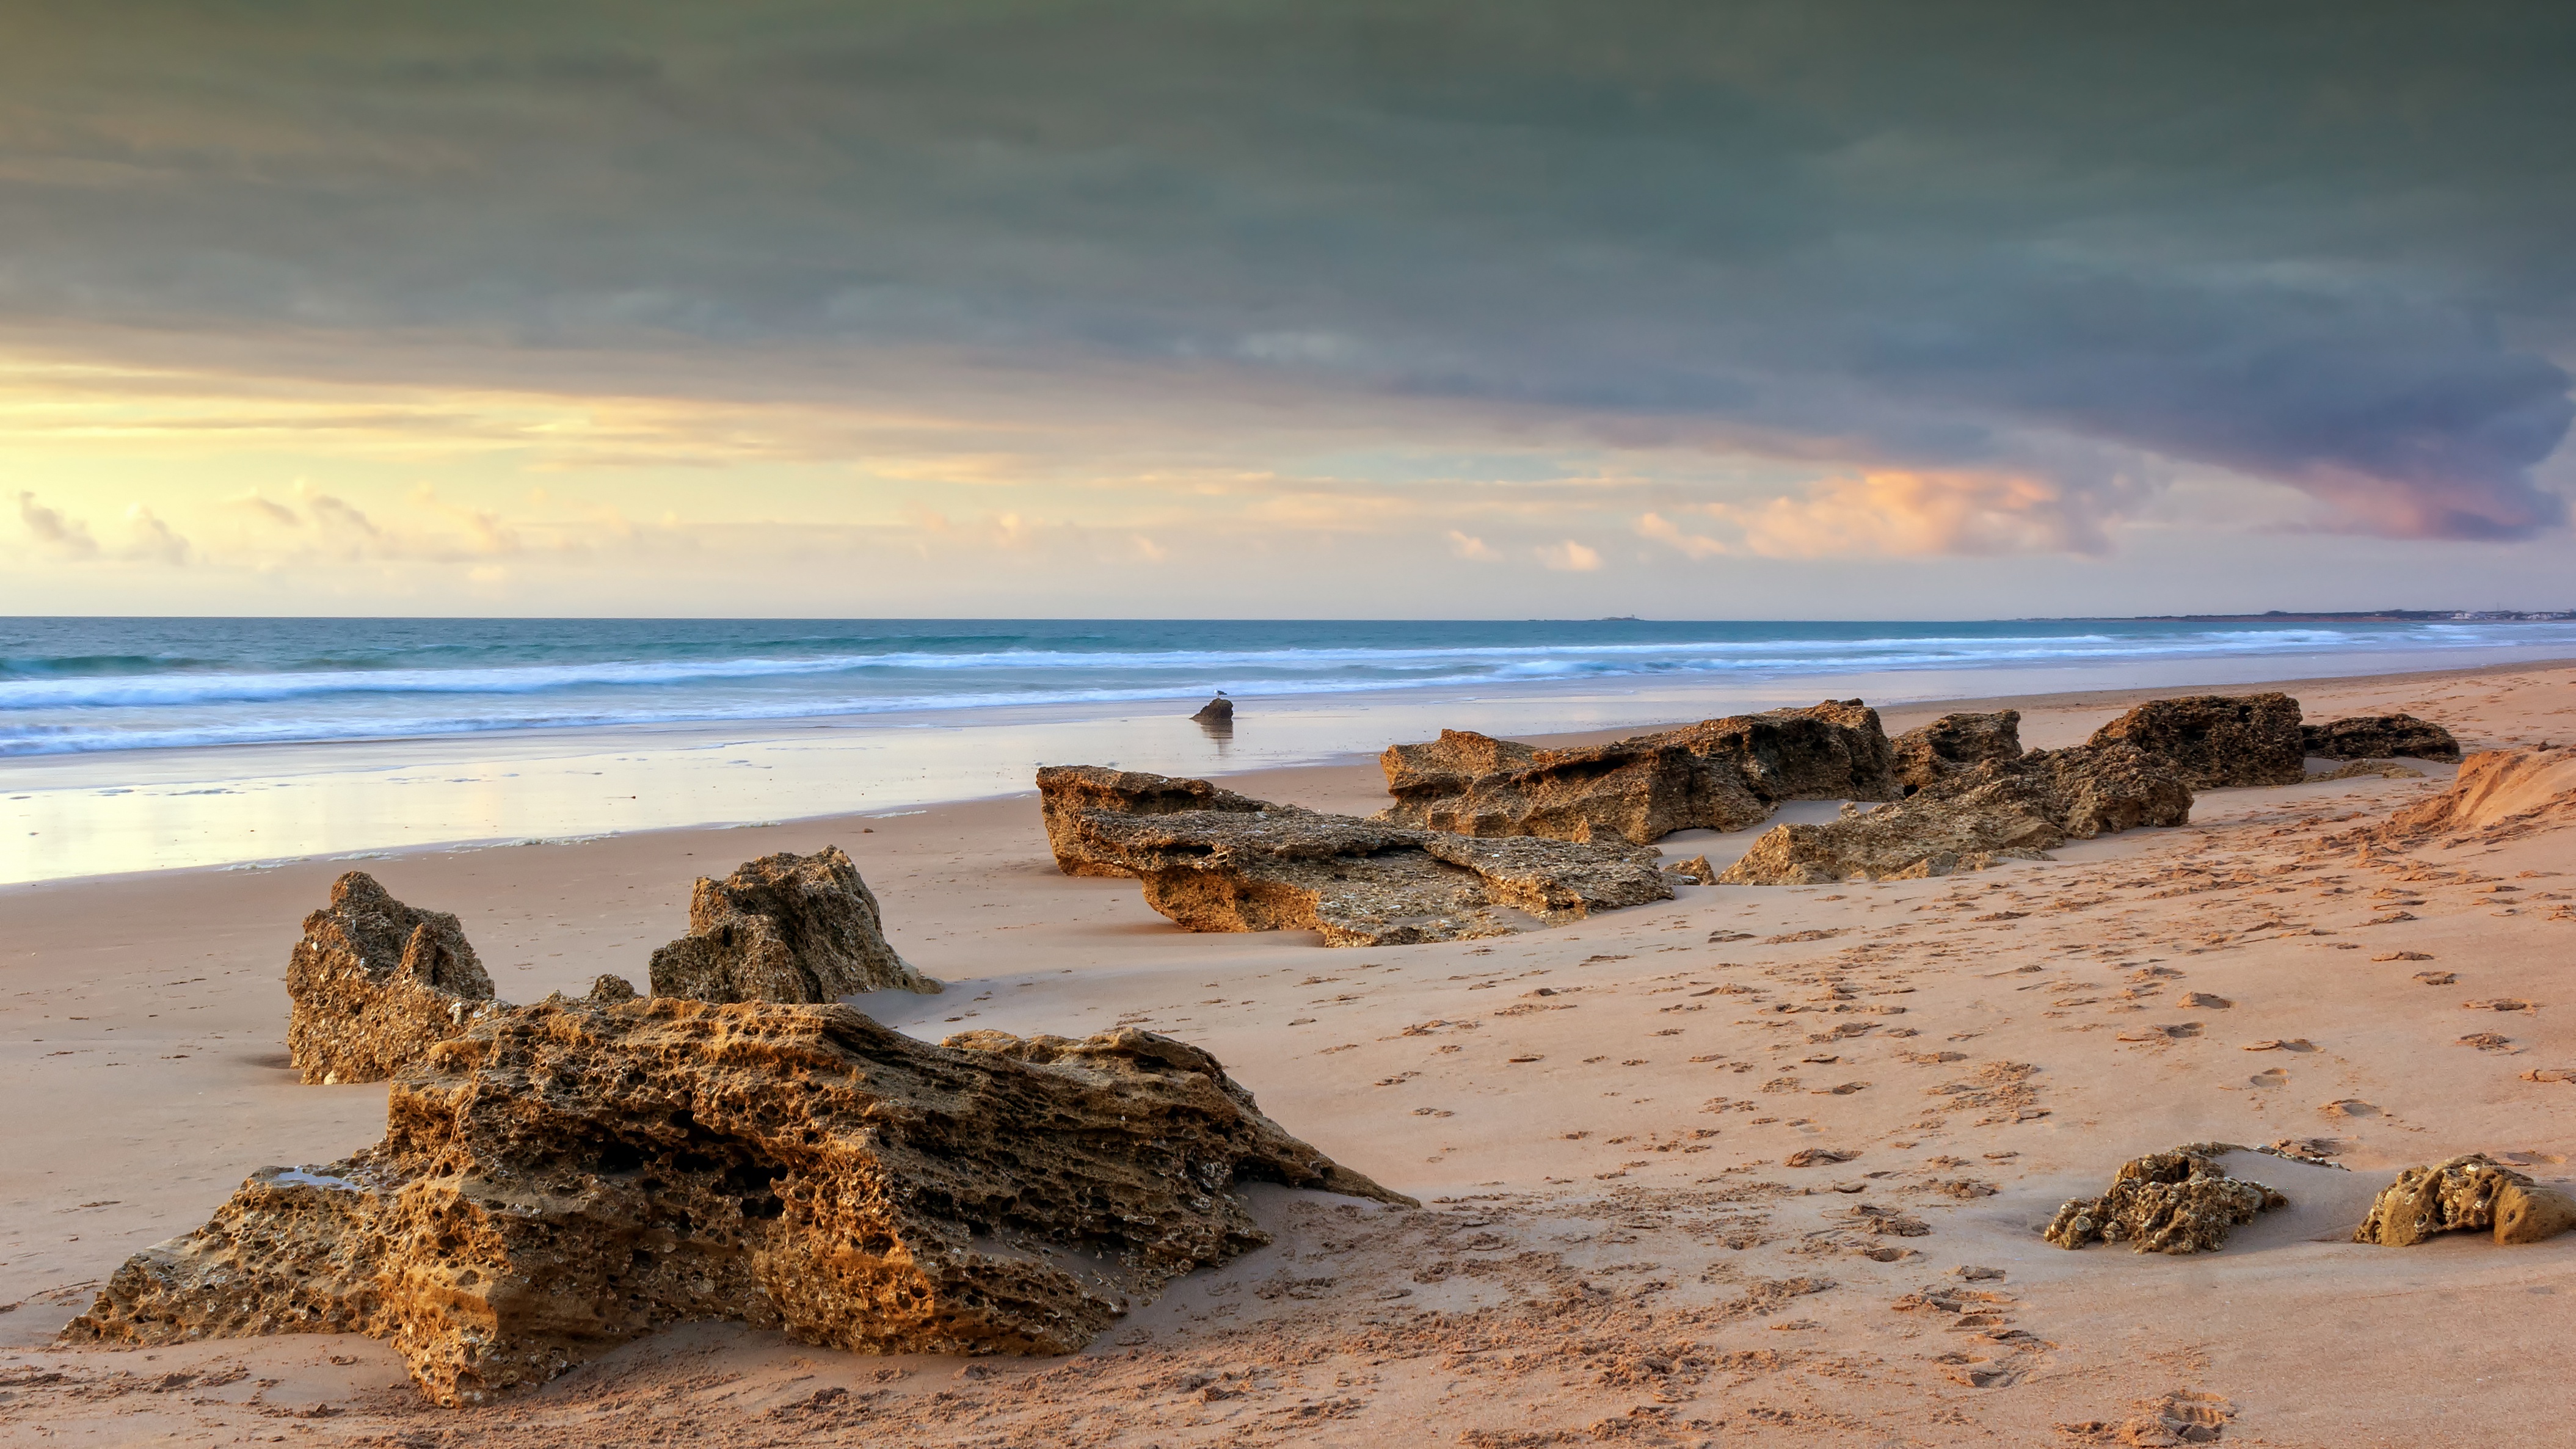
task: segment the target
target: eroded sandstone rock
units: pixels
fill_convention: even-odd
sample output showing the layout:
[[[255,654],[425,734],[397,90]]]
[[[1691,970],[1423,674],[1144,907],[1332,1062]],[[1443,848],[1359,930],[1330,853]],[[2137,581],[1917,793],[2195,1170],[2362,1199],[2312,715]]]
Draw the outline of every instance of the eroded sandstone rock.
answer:
[[[2223,1143],[2197,1143],[2135,1159],[2120,1166],[2108,1193],[2100,1198],[2067,1200],[2043,1234],[2047,1242],[2073,1250],[2094,1241],[2129,1242],[2135,1251],[2180,1254],[2215,1250],[2223,1245],[2232,1228],[2252,1221],[2259,1212],[2285,1206],[2287,1199],[2266,1185],[2231,1177],[2216,1160],[2229,1153],[2256,1150]]]
[[[2499,1244],[2538,1242],[2576,1226],[2576,1200],[2479,1154],[2468,1154],[2429,1166],[2406,1169],[2375,1198],[2366,1220],[2354,1233],[2354,1241],[2389,1246],[2409,1246],[2445,1232],[2490,1231]]]
[[[2319,725],[2302,725],[2303,750],[2309,755],[2348,760],[2386,759],[2408,757],[2456,763],[2463,755],[2455,738],[2441,725],[2403,713],[2387,715],[2351,717]]]
[[[2087,743],[2095,745],[2126,743],[2168,766],[2192,789],[2294,784],[2303,780],[2305,751],[2298,701],[2278,692],[2243,696],[2190,696],[2148,701],[2099,729]]]
[[[1650,847],[1587,844],[1532,837],[1478,839],[1281,806],[1254,812],[1225,810],[1133,815],[1104,810],[1068,812],[1060,818],[1074,852],[1140,878],[1148,905],[1187,929],[1203,931],[1317,930],[1330,946],[1378,946],[1500,935],[1584,917],[1592,912],[1671,898],[1672,888]]]
[[[1187,1044],[1129,1029],[1078,1040],[976,1032],[931,1047],[843,1007],[642,1000],[610,1005],[558,999],[489,1016],[394,1079],[383,1142],[327,1167],[261,1170],[203,1228],[136,1254],[62,1336],[68,1341],[144,1344],[289,1332],[360,1332],[391,1340],[426,1396],[451,1406],[537,1383],[664,1324],[689,1318],[740,1321],[839,1349],[894,1353],[1071,1353],[1166,1280],[1268,1241],[1236,1193],[1239,1182],[1264,1180],[1413,1205],[1279,1129],[1209,1055]]]
[[[1375,818],[1383,822],[1476,837],[1543,836],[1572,841],[1648,843],[1684,828],[1742,829],[1761,823],[1781,800],[1897,798],[1894,755],[1875,712],[1856,699],[1714,720],[1598,746],[1547,750],[1466,731],[1444,730],[1437,741],[1391,746],[1380,758],[1395,803]]]
[[[694,884],[688,934],[653,952],[649,966],[652,995],[714,1002],[830,1002],[848,994],[893,989],[937,993],[941,986],[904,963],[884,937],[879,904],[844,851],[834,845],[806,857],[784,852],[745,863],[721,882],[703,876]]]
[[[2145,826],[2174,826],[2188,820],[2192,793],[2170,769],[2131,746],[2114,744],[2029,752],[2012,761],[1991,761],[1942,773],[1901,801],[1825,823],[1780,824],[1761,836],[1718,880],[1724,884],[1787,885],[1939,876],[2014,859],[2039,859],[2064,842]]]
[[[1134,872],[1114,861],[1088,855],[1072,822],[1082,812],[1101,811],[1124,815],[1155,815],[1197,811],[1250,813],[1277,808],[1198,779],[1172,777],[1093,766],[1045,766],[1037,771],[1041,815],[1058,868],[1068,876],[1128,876]]]
[[[1989,713],[1964,712],[1944,715],[1928,724],[1895,737],[1891,744],[1898,784],[1909,795],[1952,774],[1989,762],[2007,763],[2018,759],[2024,752],[2018,736],[2019,711],[2005,710]]]
[[[2452,786],[2434,797],[2398,811],[2369,833],[2396,844],[2434,837],[2497,843],[2576,823],[2576,748],[2542,746],[2534,749],[2482,752],[2466,757]]]
[[[452,914],[415,909],[394,898],[365,872],[351,871],[333,882],[329,906],[308,916],[288,966],[290,1060],[305,1084],[375,1082],[415,1060],[430,1044],[462,1033],[471,1022],[496,1006],[493,983]]]

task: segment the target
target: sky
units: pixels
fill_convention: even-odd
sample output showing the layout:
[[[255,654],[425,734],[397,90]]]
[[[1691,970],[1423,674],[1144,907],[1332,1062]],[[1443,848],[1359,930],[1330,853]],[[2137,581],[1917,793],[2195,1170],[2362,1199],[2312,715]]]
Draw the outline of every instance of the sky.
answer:
[[[2576,8],[2560,4],[1565,3],[1037,3],[345,4],[0,0],[0,612],[839,616],[1939,618],[2393,607],[2576,608],[2570,372],[2576,361]]]

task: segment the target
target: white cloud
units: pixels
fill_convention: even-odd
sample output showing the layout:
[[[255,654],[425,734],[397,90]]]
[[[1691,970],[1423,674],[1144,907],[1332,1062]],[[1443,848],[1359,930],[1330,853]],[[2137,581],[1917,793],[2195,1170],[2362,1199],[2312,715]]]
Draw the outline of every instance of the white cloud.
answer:
[[[18,495],[20,519],[26,530],[43,548],[59,556],[71,558],[89,558],[98,556],[99,547],[85,523],[68,517],[57,510],[39,504],[31,491],[21,491]]]
[[[1687,534],[1676,524],[1653,512],[1648,512],[1639,519],[1636,528],[1641,536],[1670,544],[1694,561],[1731,552],[1729,545],[1705,535]]]
[[[1486,562],[1498,561],[1501,555],[1480,538],[1452,528],[1446,534],[1454,555],[1462,559]]]
[[[1601,557],[1597,551],[1576,541],[1569,539],[1557,544],[1543,546],[1535,550],[1543,566],[1551,570],[1575,572],[1588,572],[1597,570],[1601,564]]]

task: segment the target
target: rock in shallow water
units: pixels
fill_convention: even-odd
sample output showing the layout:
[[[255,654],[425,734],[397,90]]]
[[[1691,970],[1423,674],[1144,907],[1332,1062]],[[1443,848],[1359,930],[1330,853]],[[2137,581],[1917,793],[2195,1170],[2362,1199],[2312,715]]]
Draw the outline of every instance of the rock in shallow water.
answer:
[[[493,984],[452,914],[414,909],[393,898],[370,874],[351,870],[333,883],[329,907],[308,915],[288,966],[290,1060],[306,1084],[377,1082],[418,1059],[430,1044],[458,1035],[482,1014],[497,1007]]]
[[[778,853],[743,864],[723,881],[698,878],[692,894],[689,934],[655,951],[648,966],[653,995],[714,1002],[820,1003],[856,993],[898,989],[937,994],[941,986],[904,963],[884,937],[880,906],[845,852],[834,845],[810,856]]]
[[[262,1170],[203,1228],[135,1255],[62,1336],[70,1342],[154,1343],[287,1332],[361,1332],[393,1341],[426,1396],[451,1406],[540,1382],[658,1326],[682,1319],[737,1320],[836,1348],[882,1352],[1072,1352],[1169,1279],[1268,1241],[1235,1192],[1248,1179],[1414,1205],[1284,1132],[1202,1050],[1131,1029],[1079,1040],[976,1032],[931,1047],[843,1007],[644,1000],[608,1005],[558,999],[492,1015],[394,1079],[383,1142],[324,1168]]]
[[[2134,1251],[2185,1254],[2219,1249],[2233,1228],[2252,1221],[2259,1212],[2285,1206],[2288,1200],[2268,1186],[2231,1177],[2215,1159],[2230,1153],[2253,1150],[2223,1143],[2199,1143],[2134,1159],[2118,1169],[2108,1194],[2095,1199],[2072,1199],[2063,1204],[2043,1234],[2047,1242],[2073,1250],[2094,1241],[2129,1241]]]

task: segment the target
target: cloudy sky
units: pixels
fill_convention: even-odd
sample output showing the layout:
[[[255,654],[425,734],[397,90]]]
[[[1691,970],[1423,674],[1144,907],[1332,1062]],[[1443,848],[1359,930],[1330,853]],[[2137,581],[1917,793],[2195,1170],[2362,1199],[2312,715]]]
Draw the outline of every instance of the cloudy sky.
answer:
[[[0,6],[0,612],[1932,617],[2382,606],[2576,607],[2570,376],[2576,356],[2576,8],[2562,4],[1402,3],[469,3],[113,3]]]

